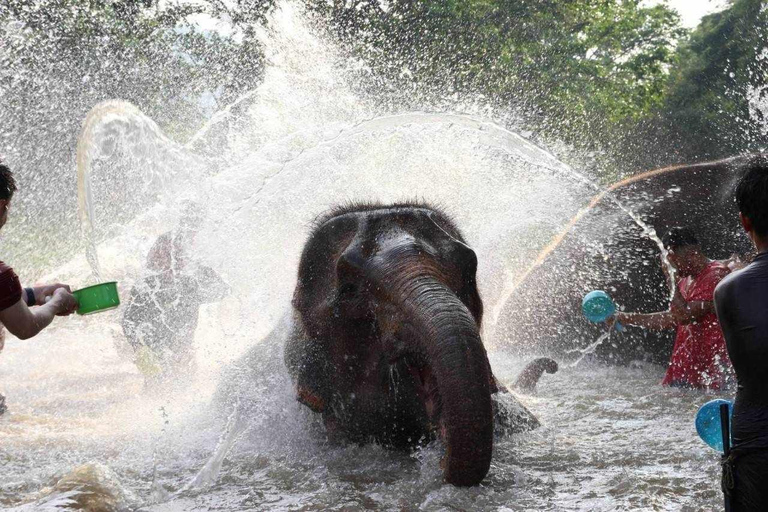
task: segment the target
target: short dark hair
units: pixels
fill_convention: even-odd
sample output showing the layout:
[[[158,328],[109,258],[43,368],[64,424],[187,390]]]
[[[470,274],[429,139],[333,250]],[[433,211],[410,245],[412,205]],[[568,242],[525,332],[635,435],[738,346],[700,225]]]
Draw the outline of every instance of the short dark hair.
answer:
[[[664,246],[669,250],[674,250],[688,246],[699,246],[699,241],[695,233],[691,228],[685,227],[673,227],[666,233],[662,239]]]
[[[9,167],[1,162],[0,163],[0,200],[10,200],[17,189],[16,183],[12,173]]]
[[[768,158],[762,155],[753,158],[745,164],[745,170],[736,188],[736,201],[740,212],[751,221],[754,231],[760,236],[768,236]]]

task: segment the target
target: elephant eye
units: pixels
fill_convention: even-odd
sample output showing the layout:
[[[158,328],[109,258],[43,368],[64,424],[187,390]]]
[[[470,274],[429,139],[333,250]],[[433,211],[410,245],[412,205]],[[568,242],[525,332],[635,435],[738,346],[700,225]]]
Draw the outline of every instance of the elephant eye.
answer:
[[[356,293],[358,288],[356,284],[354,283],[343,283],[339,288],[339,292],[338,290],[339,295],[350,295]]]

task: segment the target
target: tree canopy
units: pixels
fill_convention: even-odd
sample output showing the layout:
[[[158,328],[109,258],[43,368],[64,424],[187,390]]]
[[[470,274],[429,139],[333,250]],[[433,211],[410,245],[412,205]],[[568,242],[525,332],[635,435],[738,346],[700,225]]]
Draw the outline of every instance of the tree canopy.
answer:
[[[707,16],[691,34],[681,27],[679,15],[663,2],[650,6],[642,0],[306,0],[302,2],[342,48],[367,64],[358,85],[379,101],[393,100],[394,108],[422,107],[430,102],[450,105],[452,98],[475,98],[500,119],[514,118],[545,143],[563,141],[577,155],[590,154],[598,175],[609,181],[618,175],[676,162],[708,159],[764,149],[768,141],[766,129],[768,56],[768,13],[761,0],[732,0],[723,11]],[[7,0],[0,4],[0,150],[15,168],[32,169],[20,180],[28,202],[42,186],[66,199],[74,195],[73,149],[81,118],[97,102],[118,96],[138,105],[178,140],[185,140],[217,108],[259,84],[264,62],[254,27],[266,23],[275,0],[204,0],[178,3],[153,0]],[[237,27],[237,36],[203,31],[189,20],[200,13]],[[214,103],[207,112],[199,99],[204,92]],[[73,209],[66,217],[75,225]]]
[[[509,105],[526,114],[536,129],[586,149],[609,152],[619,131],[648,117],[663,104],[663,95],[670,68],[676,60],[675,49],[686,33],[676,12],[663,4],[647,7],[639,0],[435,0],[396,2],[357,2],[316,0],[310,3],[313,9],[328,19],[341,39],[391,80],[408,81],[433,88],[439,95],[456,91],[480,92],[497,104]]]
[[[765,100],[768,64],[768,12],[762,0],[735,0],[723,11],[704,17],[698,27],[680,47],[665,93],[663,105],[659,114],[671,136],[671,140],[682,158],[692,160],[718,158],[765,149],[767,145],[765,112],[755,104]]]

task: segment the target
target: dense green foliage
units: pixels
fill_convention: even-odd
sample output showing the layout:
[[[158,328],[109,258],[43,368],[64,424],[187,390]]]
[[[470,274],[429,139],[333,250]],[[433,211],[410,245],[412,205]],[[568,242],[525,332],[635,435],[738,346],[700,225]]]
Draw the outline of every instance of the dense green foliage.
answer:
[[[765,131],[766,120],[759,108],[750,110],[750,102],[765,101],[764,90],[768,76],[768,54],[763,54],[768,48],[768,10],[762,0],[734,0],[727,10],[704,17],[700,25],[680,48],[676,64],[672,70],[660,117],[665,123],[674,147],[678,148],[681,158],[697,160],[724,157],[745,152],[765,149],[768,144]]]
[[[385,78],[398,84],[391,89],[433,90],[439,96],[457,91],[481,93],[493,103],[525,114],[527,124],[545,139],[561,139],[582,152],[594,152],[607,180],[623,173],[669,163],[725,156],[766,147],[759,109],[749,108],[748,91],[754,98],[765,79],[766,60],[758,57],[766,45],[766,12],[760,0],[734,0],[725,11],[706,17],[690,37],[680,25],[679,15],[663,3],[652,6],[638,0],[444,0],[367,2],[312,0],[309,5],[329,21],[343,41]]]
[[[314,9],[330,19],[339,35],[378,70],[393,80],[408,80],[434,88],[439,94],[456,90],[482,93],[493,101],[512,106],[527,114],[539,131],[591,150],[610,150],[617,133],[649,116],[662,105],[668,70],[675,60],[675,47],[684,34],[677,14],[664,5],[646,7],[638,0],[438,0],[378,3],[316,0],[312,4]]]
[[[411,97],[466,95],[483,98],[503,111],[523,114],[534,131],[603,156],[603,163],[640,167],[677,160],[718,157],[764,146],[758,110],[750,109],[746,93],[758,94],[765,77],[766,59],[757,58],[764,47],[766,16],[761,0],[734,0],[725,11],[708,16],[689,38],[676,13],[663,3],[651,6],[639,0],[304,0],[346,46],[365,60],[375,74],[366,85],[380,94],[384,90],[406,91]],[[206,114],[196,100],[203,91],[216,91],[215,100],[222,104],[258,83],[262,64],[253,26],[263,22],[274,0],[247,0],[157,4],[156,0],[45,0],[33,3],[23,0],[9,0],[0,7],[0,37],[6,46],[0,50],[0,118],[19,121],[0,131],[0,145],[8,158],[38,168],[62,158],[55,149],[30,155],[24,125],[44,126],[49,147],[66,148],[74,135],[71,124],[58,121],[63,118],[79,118],[98,101],[115,96],[133,101],[181,140],[195,129]],[[201,33],[188,19],[201,12],[242,28],[239,40],[214,33]]]

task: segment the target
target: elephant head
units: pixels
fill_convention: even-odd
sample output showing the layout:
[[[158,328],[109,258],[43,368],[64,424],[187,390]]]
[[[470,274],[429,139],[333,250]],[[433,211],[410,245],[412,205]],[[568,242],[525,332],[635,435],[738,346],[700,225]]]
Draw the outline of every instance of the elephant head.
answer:
[[[490,467],[494,430],[491,396],[497,389],[480,335],[483,308],[476,284],[477,257],[449,218],[434,207],[411,203],[386,206],[373,204],[345,206],[319,218],[301,257],[294,299],[294,330],[287,343],[285,357],[300,401],[322,415],[328,430],[358,442],[378,442],[388,446],[403,448],[423,443],[438,435],[446,446],[443,468],[446,481],[461,486],[478,484],[486,475]]]

